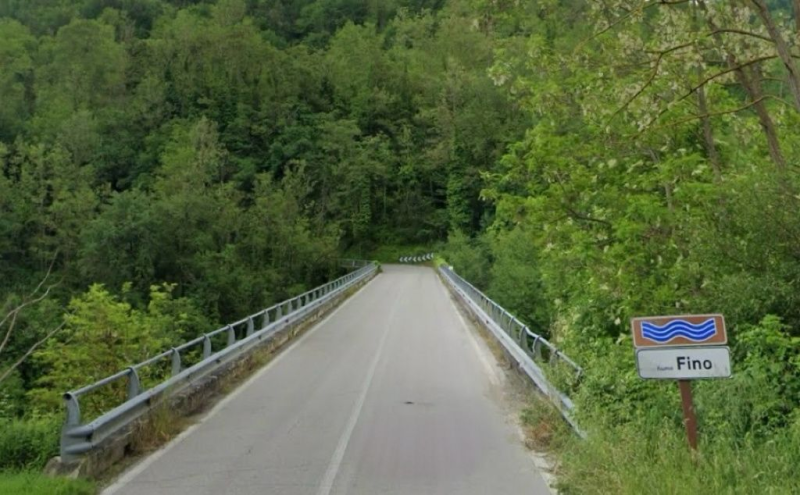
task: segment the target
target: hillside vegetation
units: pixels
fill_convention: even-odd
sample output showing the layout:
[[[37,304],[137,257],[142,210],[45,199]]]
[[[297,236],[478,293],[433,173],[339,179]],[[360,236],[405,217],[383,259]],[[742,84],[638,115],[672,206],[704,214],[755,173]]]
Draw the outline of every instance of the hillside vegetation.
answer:
[[[349,0],[295,1],[41,0],[0,2],[0,393],[0,469],[39,469],[57,450],[63,392],[105,377],[139,360],[340,275],[339,257],[365,257],[377,247],[398,244],[428,246],[457,228],[476,233],[491,208],[480,201],[481,171],[500,159],[507,145],[523,135],[527,117],[486,72],[493,59],[492,36],[474,28],[469,6],[422,0],[363,2]],[[92,418],[124,396],[124,390],[111,388],[81,402],[83,417]],[[12,487],[27,479],[23,474],[8,482]]]
[[[0,0],[0,467],[22,470],[40,467],[56,450],[61,392],[110,374],[139,359],[337,276],[339,258],[403,253],[403,245],[442,251],[456,270],[554,342],[587,371],[574,392],[579,420],[592,435],[587,443],[558,436],[559,475],[564,493],[692,493],[701,485],[707,493],[800,493],[791,469],[800,463],[800,77],[800,4],[787,0],[528,0],[207,0]],[[701,435],[700,460],[686,455],[676,385],[646,382],[636,376],[628,320],[635,315],[721,312],[727,317],[734,361],[734,378],[695,384]],[[86,404],[87,416],[100,411],[108,397]]]

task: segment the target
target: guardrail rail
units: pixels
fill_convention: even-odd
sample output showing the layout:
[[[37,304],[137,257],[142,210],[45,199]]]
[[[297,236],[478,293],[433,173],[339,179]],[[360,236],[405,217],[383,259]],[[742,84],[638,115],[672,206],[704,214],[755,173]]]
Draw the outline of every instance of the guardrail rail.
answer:
[[[130,425],[168,395],[178,393],[199,382],[205,377],[243,356],[259,344],[267,341],[281,330],[298,323],[354,286],[369,279],[377,271],[377,265],[372,262],[351,263],[350,266],[361,265],[358,269],[342,277],[178,346],[170,349],[87,386],[64,393],[66,420],[62,428],[60,451],[61,461],[67,463],[77,461],[108,438]],[[127,400],[88,423],[82,423],[79,399],[83,396],[121,380],[127,380]],[[171,376],[148,390],[142,390],[139,371],[144,368],[169,361],[171,368]],[[202,360],[185,368],[183,357],[189,349],[202,350]],[[212,351],[212,338],[224,335],[227,340],[224,348],[216,352]]]
[[[445,280],[475,317],[486,327],[503,346],[509,355],[516,361],[520,368],[557,408],[576,433],[585,439],[586,435],[573,418],[574,404],[568,396],[551,383],[542,366],[554,367],[562,363],[574,371],[573,381],[577,383],[583,372],[582,368],[563,353],[554,345],[545,338],[532,331],[522,322],[448,267],[443,266],[438,269]]]

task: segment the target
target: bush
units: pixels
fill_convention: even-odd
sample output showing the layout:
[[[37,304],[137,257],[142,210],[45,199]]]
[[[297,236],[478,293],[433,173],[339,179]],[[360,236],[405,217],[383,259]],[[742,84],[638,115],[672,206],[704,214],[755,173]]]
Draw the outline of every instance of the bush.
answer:
[[[0,470],[7,469],[42,469],[49,459],[58,454],[59,448],[60,419],[53,417],[43,418],[22,420],[0,420]],[[7,492],[0,490],[3,494]]]
[[[443,255],[459,275],[477,287],[485,289],[488,285],[489,279],[489,269],[490,265],[485,247],[480,239],[472,239],[460,231],[455,231],[449,235],[447,244],[446,244]]]
[[[660,426],[629,424],[614,427],[589,425],[591,433],[587,441],[571,440],[560,456],[559,489],[562,494],[603,495],[607,494],[632,495],[647,494],[651,495],[692,494],[789,494],[798,492],[796,467],[800,460],[800,437],[791,431],[765,442],[745,440],[735,447],[728,438],[710,436],[701,431],[698,455],[690,454],[683,429],[666,420]]]
[[[91,495],[97,492],[92,482],[84,480],[74,480],[62,478],[53,478],[34,471],[10,472],[0,472],[0,492],[4,495]]]

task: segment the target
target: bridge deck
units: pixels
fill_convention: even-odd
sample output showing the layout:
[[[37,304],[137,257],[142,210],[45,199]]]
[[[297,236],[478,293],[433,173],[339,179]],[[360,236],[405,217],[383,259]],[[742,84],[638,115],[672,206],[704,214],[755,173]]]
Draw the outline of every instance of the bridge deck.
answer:
[[[457,312],[433,269],[408,266],[386,266],[380,275],[345,304],[218,405],[207,416],[175,440],[125,474],[104,493],[124,495],[142,494],[421,495],[425,494],[510,495],[550,493],[523,447],[513,421],[501,405],[502,391],[492,357],[460,321]]]

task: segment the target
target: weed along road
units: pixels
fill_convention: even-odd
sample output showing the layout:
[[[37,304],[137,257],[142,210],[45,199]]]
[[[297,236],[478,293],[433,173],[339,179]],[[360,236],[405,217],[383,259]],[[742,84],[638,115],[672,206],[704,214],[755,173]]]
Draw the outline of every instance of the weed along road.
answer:
[[[385,265],[384,272],[245,383],[214,407],[205,417],[163,448],[126,472],[103,493],[125,495],[165,494],[406,495],[442,494],[491,495],[547,494],[551,493],[524,448],[511,413],[504,408],[498,368],[483,344],[464,324],[434,270],[423,267]]]

